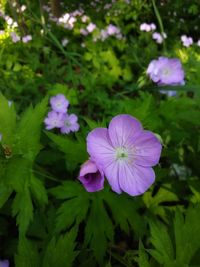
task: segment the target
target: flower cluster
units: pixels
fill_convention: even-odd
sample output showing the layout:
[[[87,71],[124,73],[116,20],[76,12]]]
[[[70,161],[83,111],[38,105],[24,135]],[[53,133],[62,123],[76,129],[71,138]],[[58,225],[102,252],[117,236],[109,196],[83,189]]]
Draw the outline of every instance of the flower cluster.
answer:
[[[188,47],[192,45],[193,43],[193,41],[192,37],[189,37],[185,35],[183,35],[182,34],[181,39],[183,46]]]
[[[175,58],[172,58],[160,57],[156,60],[152,60],[149,65],[147,69],[147,73],[153,82],[157,83],[160,85],[183,85],[184,83],[184,71],[182,67],[182,65],[179,59]]]
[[[166,33],[161,33],[163,34],[156,32],[155,31],[152,35],[152,38],[159,44],[163,43],[163,40],[167,38],[167,37]]]
[[[168,38],[167,37],[166,33],[153,32],[152,35],[153,40],[154,40],[159,44],[163,43],[164,39]],[[140,31],[151,32],[155,30],[156,30],[156,25],[153,23],[147,24],[149,23],[142,23],[140,26]]]
[[[156,25],[153,23],[149,24],[145,23],[142,23],[140,26],[140,30],[142,31],[151,32],[149,31],[154,31],[156,29]]]
[[[68,110],[69,102],[63,94],[59,94],[50,98],[50,104],[52,109],[48,114],[44,121],[47,130],[50,130],[55,128],[59,128],[61,133],[63,134],[67,134],[71,132],[75,132],[79,130],[78,117],[74,114],[67,114]]]
[[[105,175],[113,191],[120,194],[124,191],[125,192],[132,196],[136,196],[144,193],[153,183],[155,179],[155,174],[152,167],[156,165],[159,161],[162,147],[160,142],[152,132],[144,130],[140,122],[130,115],[123,114],[114,117],[111,121],[108,128],[97,128],[90,132],[87,137],[87,150],[90,156],[90,159],[82,165],[79,176],[79,179],[82,183],[88,192],[93,192],[103,189],[104,175]]]

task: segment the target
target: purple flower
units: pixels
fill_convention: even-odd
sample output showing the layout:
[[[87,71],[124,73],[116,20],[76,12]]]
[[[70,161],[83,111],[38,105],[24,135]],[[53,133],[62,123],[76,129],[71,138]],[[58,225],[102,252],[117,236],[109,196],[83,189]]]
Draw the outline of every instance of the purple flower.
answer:
[[[63,94],[59,94],[53,97],[51,97],[50,102],[51,106],[53,110],[54,111],[58,112],[63,113],[63,114],[67,112],[67,107],[68,109],[69,102]]]
[[[112,35],[119,34],[120,33],[120,29],[114,25],[113,24],[109,24],[107,27],[107,31],[108,35]]]
[[[192,37],[187,37],[186,35],[182,35],[184,36],[181,36],[181,40],[183,44],[183,46],[188,47],[192,45],[193,44],[193,40]]]
[[[200,48],[200,38],[197,43],[197,47],[198,45]]]
[[[150,26],[152,31],[154,31],[156,29],[156,25],[153,23],[151,23]]]
[[[66,38],[65,37],[62,41],[62,46],[65,47],[69,42],[70,41]]]
[[[151,31],[151,26],[150,25],[146,23],[142,23],[140,26],[140,30],[142,31],[146,31],[147,32]]]
[[[152,37],[157,43],[161,44],[162,43],[164,39],[166,39],[167,36],[166,33],[164,33],[161,35],[160,33],[156,32],[155,31],[152,35]]]
[[[13,43],[16,43],[20,41],[20,37],[14,32],[11,32],[10,35]]]
[[[0,267],[9,267],[9,261],[7,260],[0,260]]]
[[[63,114],[63,124],[61,128],[61,133],[66,134],[68,134],[71,130],[71,132],[75,132],[79,130],[79,124],[77,122],[78,119],[76,115],[74,114],[69,114],[71,115],[65,114]]]
[[[164,57],[160,57],[156,60],[151,61],[147,69],[147,73],[150,77],[152,80],[160,85],[183,85],[184,83],[184,73],[180,60],[176,58],[172,58],[172,59]]]
[[[53,129],[54,128],[60,128],[62,127],[64,123],[63,119],[63,115],[62,113],[58,113],[54,111],[50,111],[44,121],[44,122],[46,125],[46,129],[49,130]]]
[[[23,37],[22,40],[23,43],[27,43],[32,40],[32,36],[31,35],[27,35]]]
[[[155,179],[155,173],[151,167],[155,165],[159,162],[161,151],[161,145],[159,141],[152,132],[143,130],[141,123],[132,116],[123,114],[124,115],[119,115],[113,118],[110,123],[108,128],[96,128],[88,134],[87,141],[87,150],[91,157],[91,160],[95,162],[99,169],[103,170],[106,177],[113,190],[118,193],[125,192],[132,196],[136,196],[145,192],[153,183]]]
[[[96,28],[96,25],[93,23],[89,23],[87,27],[86,28],[89,33],[93,32]]]
[[[90,160],[87,160],[81,167],[81,169],[79,175],[79,179],[85,188],[88,192],[93,192],[102,190],[104,186],[104,176],[102,171],[100,171],[94,162]]]

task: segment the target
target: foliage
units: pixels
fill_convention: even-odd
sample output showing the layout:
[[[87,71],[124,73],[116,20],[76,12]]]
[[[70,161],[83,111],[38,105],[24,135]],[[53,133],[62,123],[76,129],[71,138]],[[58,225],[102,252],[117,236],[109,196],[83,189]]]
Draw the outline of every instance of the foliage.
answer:
[[[200,267],[200,229],[199,225],[200,207],[200,170],[199,166],[200,158],[200,61],[198,41],[199,7],[197,0],[189,1],[172,0],[160,1],[127,0],[111,1],[71,1],[65,0],[63,4],[57,6],[58,10],[47,11],[49,6],[48,1],[16,1],[14,8],[11,1],[3,1],[0,5],[0,171],[0,260],[9,259],[10,266],[23,267],[60,267],[85,266],[116,267],[124,266],[155,267]],[[156,181],[144,195],[136,197],[114,193],[106,182],[103,191],[88,193],[78,179],[80,167],[88,158],[86,143],[87,134],[96,127],[106,127],[111,118],[118,114],[129,114],[140,120],[145,129],[153,131],[161,141],[163,147],[160,163],[155,167]],[[44,120],[49,110],[48,106],[50,97],[60,93],[64,94],[70,102],[70,112],[78,115],[80,131],[63,136],[57,129],[50,131],[45,130]],[[156,86],[147,78],[146,71],[149,62],[160,56],[177,57],[181,60],[185,73],[185,85],[177,86]],[[152,38],[152,32],[142,32],[139,25],[144,22],[155,23],[158,32],[165,31],[167,36],[163,44],[157,44]],[[58,21],[51,13],[69,14],[77,20],[72,27],[63,27],[61,17]],[[103,40],[99,37],[108,25],[116,25],[122,35],[111,35]],[[193,37],[194,43],[190,48],[183,47],[180,37],[184,34]],[[81,29],[85,29],[91,23],[95,23],[96,28],[86,35],[81,34]],[[13,42],[11,37],[13,32],[20,36],[21,41]],[[177,91],[176,97],[170,97],[166,94],[173,89]],[[30,34],[33,40],[23,43],[22,38]],[[84,10],[84,14],[73,15],[80,10]],[[63,44],[63,38],[68,38],[68,44]],[[18,23],[14,27],[10,19]],[[54,5],[61,1],[51,0]],[[87,15],[86,22],[82,18]]]

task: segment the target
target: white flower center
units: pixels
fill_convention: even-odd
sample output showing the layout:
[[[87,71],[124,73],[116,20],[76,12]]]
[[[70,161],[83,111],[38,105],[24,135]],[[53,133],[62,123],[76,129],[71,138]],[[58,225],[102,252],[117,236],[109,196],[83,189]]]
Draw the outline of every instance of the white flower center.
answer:
[[[119,147],[117,148],[116,149],[116,155],[115,153],[116,157],[116,160],[124,160],[128,159],[128,152],[127,148],[123,147]]]
[[[57,107],[61,107],[62,106],[61,102],[57,102],[56,105]]]
[[[70,127],[71,126],[71,122],[69,120],[65,120],[65,122],[64,122],[66,127]]]
[[[168,68],[164,68],[163,71],[163,75],[168,76],[171,74],[171,70]]]

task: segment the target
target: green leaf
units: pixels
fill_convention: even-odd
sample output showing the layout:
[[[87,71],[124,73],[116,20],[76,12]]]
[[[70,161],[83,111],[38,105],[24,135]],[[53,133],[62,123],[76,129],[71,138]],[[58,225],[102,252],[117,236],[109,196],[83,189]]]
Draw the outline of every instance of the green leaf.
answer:
[[[189,264],[195,254],[200,248],[200,241],[199,243],[200,237],[200,205],[196,205],[195,207],[191,207],[187,210],[185,220],[179,209],[176,210],[175,218],[174,223],[175,238],[176,244],[176,256],[177,260],[180,264]]]
[[[76,139],[76,141],[67,136],[61,136],[48,132],[46,132],[47,136],[51,139],[66,156],[66,160],[72,168],[75,168],[77,164],[81,164],[85,161],[87,160],[88,156],[86,150],[86,145],[84,140],[80,139],[77,141]]]
[[[89,216],[87,220],[87,222],[85,230],[85,244],[89,244],[91,249],[93,249],[95,258],[96,258],[100,265],[101,265],[107,248],[108,241],[109,241],[113,242],[114,232],[112,222],[109,217],[105,209],[103,202],[99,196],[97,192],[94,196],[91,206],[91,208]]]
[[[18,267],[39,267],[40,265],[40,261],[38,252],[35,245],[34,245],[28,240],[24,237],[21,237],[19,241],[18,249],[18,253],[15,256],[15,266]]]
[[[148,254],[147,254],[143,245],[141,241],[139,243],[139,253],[137,261],[139,265],[139,267],[151,267],[150,262],[149,264],[149,259]]]
[[[12,206],[12,212],[13,216],[17,216],[17,224],[19,227],[19,231],[20,235],[24,236],[32,219],[33,219],[33,207],[31,198],[30,194],[29,189],[27,186],[22,193],[17,193],[14,199]]]
[[[168,263],[173,261],[174,259],[174,251],[172,242],[168,233],[165,226],[161,223],[151,221],[153,222],[150,222],[151,237],[151,241],[156,250],[151,250],[150,253],[160,264]]]
[[[3,206],[10,196],[12,192],[12,189],[6,185],[2,182],[1,184],[0,182],[0,208]]]
[[[75,228],[65,235],[61,235],[57,241],[55,237],[52,238],[52,239],[49,243],[45,252],[43,263],[42,267],[71,267],[74,260],[78,253],[74,251],[76,243],[75,244],[75,240],[77,233],[77,229]]]
[[[29,107],[28,109],[23,115],[20,121],[16,130],[16,143],[15,147],[16,153],[21,154],[28,159],[33,161],[40,150],[41,148],[40,141],[41,129],[45,114],[46,114],[47,110],[47,98],[44,98],[42,102],[38,104],[35,108]]]
[[[16,130],[16,115],[14,107],[14,106],[12,103],[10,107],[8,101],[0,92],[0,132],[2,135],[2,143],[7,145],[11,145],[13,144],[14,134]]]
[[[107,192],[105,191],[102,197],[103,197],[104,201],[109,205],[111,212],[112,215],[116,225],[119,225],[121,229],[125,231],[128,235],[130,229],[133,229],[136,236],[140,236],[140,237],[144,234],[145,226],[145,222],[143,218],[139,215],[137,211],[138,207],[138,202],[130,198],[129,198],[124,194],[123,194],[119,196],[112,192]]]
[[[40,205],[44,205],[48,203],[48,198],[46,190],[42,182],[37,178],[33,175],[31,175],[30,184],[30,189],[32,194],[39,203]]]
[[[88,194],[85,190],[80,184],[73,182],[68,181],[68,182],[63,183],[63,185],[53,189],[49,191],[59,199],[69,199],[64,202],[61,205],[57,212],[56,225],[56,231],[60,232],[61,231],[71,226],[75,221],[77,226],[81,221],[83,221],[86,216],[88,210],[89,204],[89,199]]]

